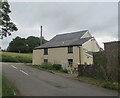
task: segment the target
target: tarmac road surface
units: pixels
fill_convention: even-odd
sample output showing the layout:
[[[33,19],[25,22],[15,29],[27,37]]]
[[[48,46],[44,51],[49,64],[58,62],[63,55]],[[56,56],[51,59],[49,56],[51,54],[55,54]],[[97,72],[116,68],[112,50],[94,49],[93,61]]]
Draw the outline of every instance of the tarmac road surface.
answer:
[[[66,78],[49,72],[33,68],[25,65],[26,64],[18,63],[2,63],[2,69],[3,73],[8,79],[17,89],[19,92],[21,96],[118,96],[118,95],[117,91],[110,90],[99,87],[85,83],[75,80]]]

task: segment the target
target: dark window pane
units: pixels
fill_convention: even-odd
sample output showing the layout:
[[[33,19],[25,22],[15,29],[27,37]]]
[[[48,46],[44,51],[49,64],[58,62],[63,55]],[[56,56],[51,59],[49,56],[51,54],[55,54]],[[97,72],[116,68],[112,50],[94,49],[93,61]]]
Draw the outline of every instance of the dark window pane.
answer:
[[[48,59],[44,59],[44,63],[48,63]]]
[[[68,59],[68,63],[71,68],[73,65],[73,59]]]
[[[68,48],[68,53],[73,53],[73,48],[74,47],[70,46]]]
[[[48,55],[48,49],[46,49],[48,48],[44,49],[44,55]]]

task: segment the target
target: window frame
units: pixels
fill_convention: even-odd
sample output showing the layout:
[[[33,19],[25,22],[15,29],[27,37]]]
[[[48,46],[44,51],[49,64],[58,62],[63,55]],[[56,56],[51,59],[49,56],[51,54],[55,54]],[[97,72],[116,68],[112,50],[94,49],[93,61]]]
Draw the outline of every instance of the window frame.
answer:
[[[68,53],[73,53],[73,46],[68,46]]]
[[[73,64],[74,60],[72,59],[68,59],[68,63],[70,67],[73,67]]]
[[[48,63],[48,59],[44,59],[44,63]]]
[[[44,48],[44,55],[48,55],[48,48]]]

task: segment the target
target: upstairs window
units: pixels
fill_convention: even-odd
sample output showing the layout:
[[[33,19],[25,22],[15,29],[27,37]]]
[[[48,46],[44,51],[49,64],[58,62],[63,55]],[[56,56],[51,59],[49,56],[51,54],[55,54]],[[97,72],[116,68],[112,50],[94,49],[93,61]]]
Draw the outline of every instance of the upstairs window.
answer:
[[[48,48],[44,49],[44,55],[48,55],[48,49],[46,49]]]
[[[73,46],[69,46],[68,49],[68,53],[73,53]]]

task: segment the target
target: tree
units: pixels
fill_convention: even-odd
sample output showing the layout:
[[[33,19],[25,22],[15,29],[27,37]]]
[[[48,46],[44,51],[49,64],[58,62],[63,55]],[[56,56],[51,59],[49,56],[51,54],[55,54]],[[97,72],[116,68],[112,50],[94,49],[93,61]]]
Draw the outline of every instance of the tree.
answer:
[[[10,42],[7,50],[11,52],[24,53],[28,51],[28,47],[27,47],[25,38],[15,37],[17,38],[13,39],[14,40]]]
[[[11,21],[10,16],[9,18],[9,13],[11,13],[10,6],[7,1],[0,1],[0,39],[3,39],[3,37],[6,37],[11,35],[11,32],[15,31],[19,30],[18,29],[14,23],[12,22]]]
[[[7,51],[12,52],[16,52],[27,53],[31,53],[35,47],[39,46],[40,44],[40,38],[32,36],[28,37],[27,39],[23,38],[17,37],[14,39],[12,39],[14,40],[10,42],[8,47],[7,50]],[[47,42],[47,40],[46,40],[43,38],[42,37],[43,41],[42,40],[43,44]]]

